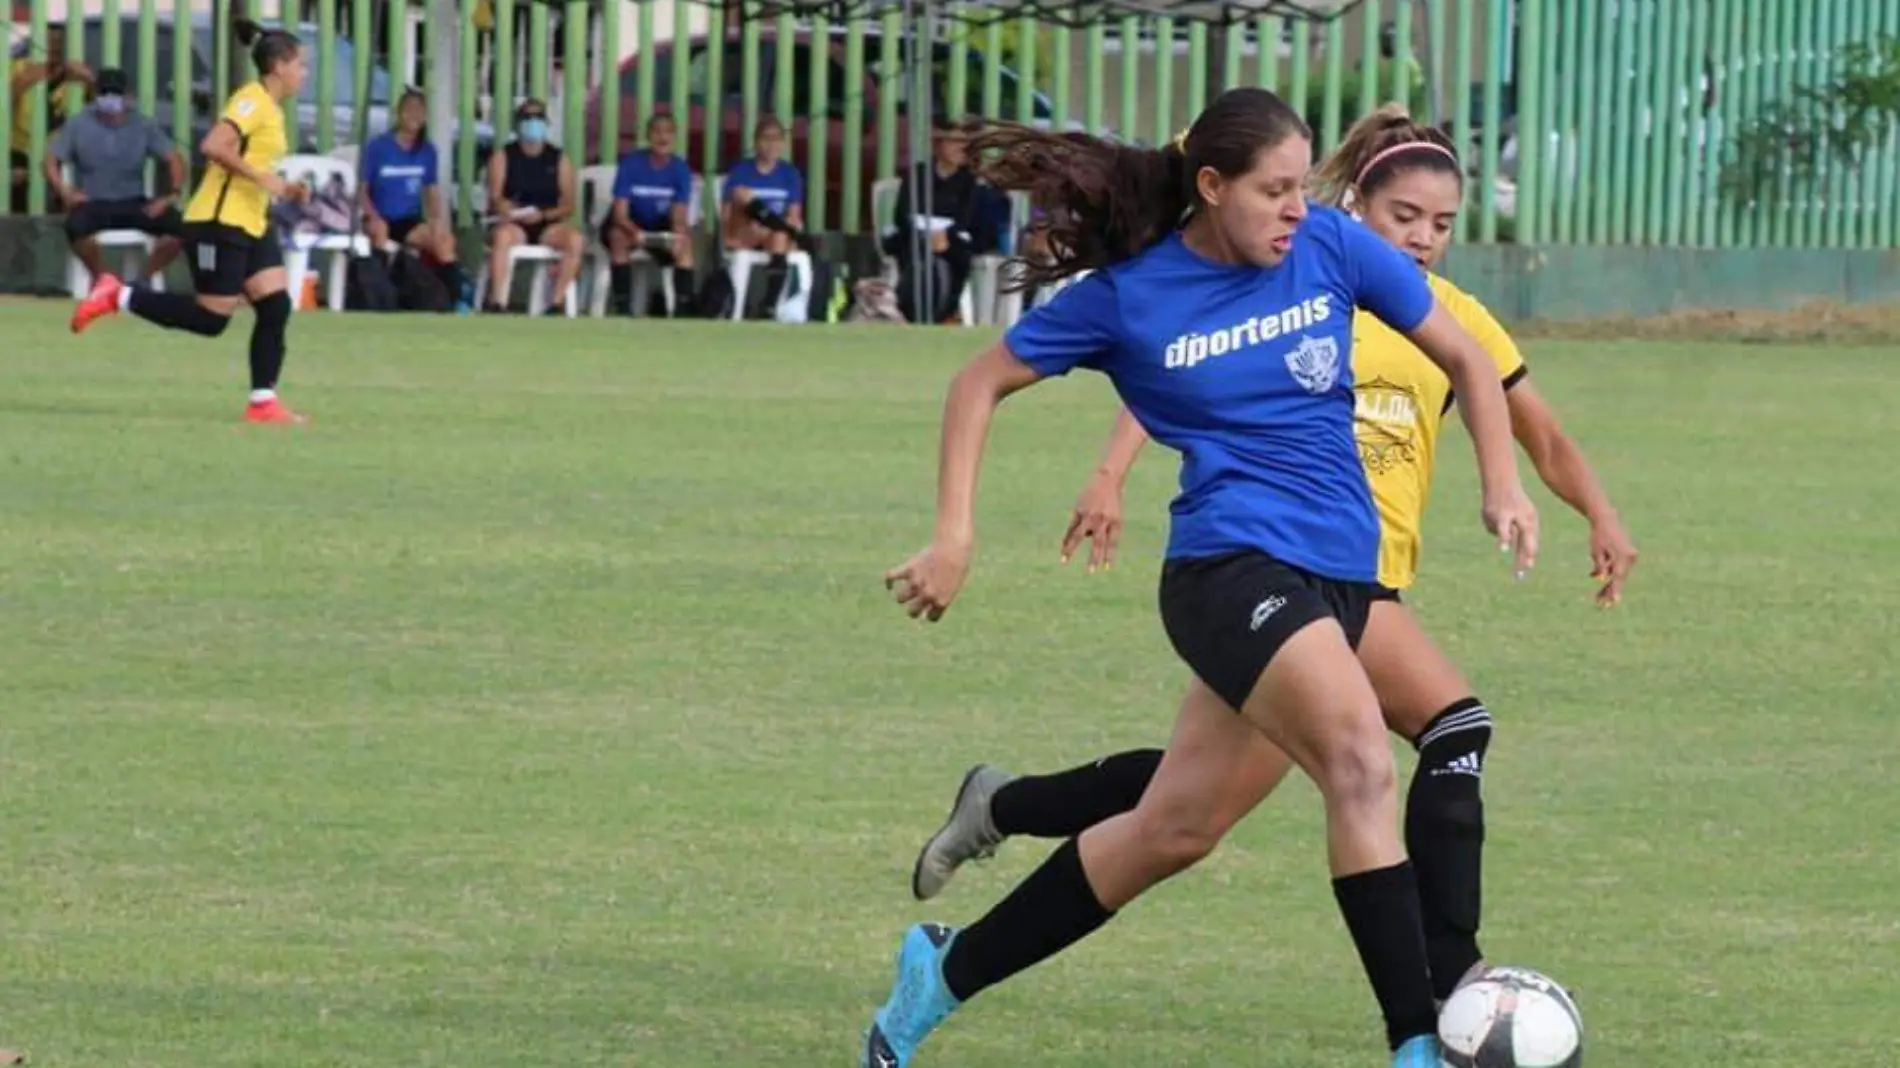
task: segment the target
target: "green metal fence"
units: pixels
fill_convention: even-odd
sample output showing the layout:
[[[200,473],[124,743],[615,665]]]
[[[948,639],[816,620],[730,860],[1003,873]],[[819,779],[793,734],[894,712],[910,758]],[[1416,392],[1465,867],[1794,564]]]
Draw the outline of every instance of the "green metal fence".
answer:
[[[1368,0],[1328,24],[1265,17],[1223,29],[1136,16],[1075,30],[963,7],[931,36],[931,82],[939,113],[997,116],[1157,143],[1173,135],[1221,85],[1269,85],[1306,110],[1324,151],[1356,116],[1392,99],[1450,127],[1474,177],[1463,237],[1480,241],[1849,247],[1894,246],[1900,213],[1893,134],[1850,168],[1825,161],[1815,178],[1752,201],[1723,193],[1719,180],[1738,131],[1800,87],[1830,75],[1842,44],[1900,32],[1900,0]],[[681,151],[702,175],[719,175],[750,151],[751,129],[768,112],[790,126],[792,160],[805,172],[810,227],[860,233],[884,223],[870,217],[872,183],[897,174],[907,151],[918,34],[895,14],[843,24],[765,13],[753,0],[710,6],[685,0],[549,4],[517,0],[433,0],[434,7],[366,0],[85,0],[32,0],[26,20],[0,11],[15,74],[44,53],[52,27],[64,26],[67,55],[129,70],[141,109],[166,124],[182,146],[195,146],[243,70],[228,31],[235,12],[296,29],[316,48],[313,76],[290,120],[305,151],[331,152],[383,127],[403,84],[421,84],[452,132],[449,166],[459,220],[472,224],[481,209],[480,167],[491,147],[509,138],[513,103],[530,94],[550,101],[565,149],[581,164],[609,162],[637,143],[647,118],[663,110],[681,119]],[[55,212],[41,168],[54,112],[45,83],[0,84],[0,115],[19,118],[27,181],[0,190],[0,214]],[[67,114],[83,105],[83,88],[62,88]]]

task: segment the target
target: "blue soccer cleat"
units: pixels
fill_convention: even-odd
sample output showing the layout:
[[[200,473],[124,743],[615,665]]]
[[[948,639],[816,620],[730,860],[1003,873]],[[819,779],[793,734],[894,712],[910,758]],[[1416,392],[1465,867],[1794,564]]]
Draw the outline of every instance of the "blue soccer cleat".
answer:
[[[940,924],[915,924],[906,932],[897,959],[897,978],[889,998],[877,1012],[866,1039],[860,1068],[907,1068],[920,1044],[959,1004],[943,980],[942,963],[956,931]]]
[[[1393,1055],[1392,1068],[1442,1068],[1441,1047],[1436,1035],[1419,1035],[1405,1042]]]

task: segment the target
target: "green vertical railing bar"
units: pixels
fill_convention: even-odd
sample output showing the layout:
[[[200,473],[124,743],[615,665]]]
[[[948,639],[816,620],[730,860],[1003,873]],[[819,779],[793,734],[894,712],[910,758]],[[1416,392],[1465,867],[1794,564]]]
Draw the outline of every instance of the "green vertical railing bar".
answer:
[[[846,90],[844,96],[842,159],[844,190],[841,207],[843,212],[842,227],[845,233],[858,233],[862,227],[864,211],[861,179],[863,147],[865,88],[868,79],[865,64],[865,40],[863,20],[852,20],[847,29],[845,49]],[[880,223],[874,220],[871,231],[875,233]]]
[[[388,103],[393,109],[395,102],[394,96],[400,93],[400,87],[421,82],[409,76],[408,61],[409,56],[407,17],[408,5],[404,3],[389,3],[386,7],[386,67],[392,90],[392,98]],[[390,117],[392,124],[394,120],[393,113]],[[360,107],[365,101],[359,101]]]
[[[970,27],[964,22],[954,22],[949,47],[948,70],[944,92],[947,112],[953,116],[964,117],[972,113],[970,105],[969,60],[972,49],[969,39]],[[859,21],[854,19],[850,21],[854,25]]]
[[[1705,244],[1714,247],[1727,247],[1737,241],[1737,207],[1719,190],[1721,171],[1727,157],[1727,142],[1733,137],[1743,92],[1738,46],[1740,29],[1731,6],[1737,0],[1716,0],[1708,31],[1709,52],[1715,57],[1713,65],[1717,72],[1715,117],[1719,123],[1720,137],[1711,134],[1703,160],[1702,189],[1704,220],[1709,226]]]
[[[1243,69],[1245,37],[1245,24],[1236,22],[1223,34],[1224,50],[1220,88],[1223,91],[1241,85],[1243,81]]]
[[[1615,243],[1627,243],[1635,177],[1632,165],[1637,137],[1635,123],[1638,80],[1635,47],[1643,19],[1630,17],[1629,8],[1634,7],[1633,0],[1617,0],[1604,6],[1616,14],[1612,24],[1616,41],[1614,73],[1610,80],[1615,89],[1611,126],[1605,133],[1611,149],[1610,206],[1608,240]]]
[[[1055,131],[1067,129],[1071,118],[1070,96],[1071,92],[1071,44],[1072,30],[1057,26],[1050,31],[1055,34],[1052,61],[1054,67],[1052,83],[1053,87],[1052,115]]]
[[[898,99],[904,88],[902,81],[905,75],[899,48],[902,40],[900,16],[896,10],[887,9],[881,21],[880,58],[878,82],[877,173],[880,177],[899,177],[897,158]],[[873,228],[881,228],[889,224],[889,219],[876,219]],[[993,57],[997,51],[991,50],[987,54]]]
[[[1091,134],[1100,135],[1105,132],[1105,67],[1103,56],[1106,40],[1106,27],[1102,22],[1096,22],[1087,28],[1085,46],[1085,66],[1084,125]]]
[[[702,136],[700,174],[710,176],[729,168],[731,161],[721,159],[724,149],[722,132],[725,128],[725,113],[728,102],[724,91],[725,27],[725,8],[721,5],[709,5],[706,10],[704,102],[705,119]],[[717,191],[710,181],[705,184],[706,203],[704,217],[709,220],[718,220]],[[743,147],[740,152],[741,159],[750,151]]]
[[[87,29],[86,21],[83,17],[75,20],[68,17],[62,24],[66,29],[66,50],[69,55],[83,60],[87,53],[86,43]],[[65,99],[66,115],[77,115],[85,103],[85,88],[76,80],[71,80],[61,89]],[[44,156],[34,155],[35,171],[42,169],[36,164]]]
[[[351,98],[359,110],[365,108],[369,95],[372,65],[374,57],[371,45],[374,35],[373,6],[366,2],[358,2],[353,5],[352,29],[354,66]],[[353,131],[356,127],[354,121],[350,126]]]
[[[1310,98],[1310,67],[1311,23],[1305,19],[1298,19],[1293,23],[1289,78],[1289,82],[1285,97],[1302,115],[1310,126],[1317,118],[1307,109]]]
[[[1451,106],[1445,96],[1449,55],[1445,23],[1445,8],[1449,0],[1426,0],[1426,16],[1428,67],[1430,82],[1426,87],[1428,116],[1435,125],[1447,121],[1447,109]]]
[[[669,83],[667,87],[668,112],[674,118],[677,128],[677,152],[690,160],[691,113],[690,100],[690,78],[692,59],[690,18],[693,8],[684,0],[674,0],[672,7],[672,46]],[[740,144],[747,145],[752,137],[750,129],[740,131]],[[820,54],[824,50],[815,44],[823,39],[814,37],[813,54]],[[709,127],[705,132],[715,136],[718,131]]]
[[[1765,106],[1776,98],[1776,72],[1772,65],[1772,32],[1777,24],[1776,0],[1756,0],[1752,12],[1745,3],[1736,15],[1747,19],[1744,28],[1744,61],[1749,63],[1743,122],[1761,114]],[[1767,201],[1756,206],[1746,220],[1749,244],[1760,247],[1773,241],[1773,216],[1778,213],[1781,193],[1777,190],[1769,192]]]
[[[212,45],[212,89],[215,106],[221,111],[232,90],[230,83],[231,55],[232,40],[229,28],[231,13],[231,0],[214,0],[211,29]]]
[[[1413,105],[1412,96],[1415,66],[1413,24],[1415,19],[1414,0],[1396,0],[1394,17],[1395,31],[1394,51],[1395,59],[1396,83],[1390,95],[1396,101],[1410,111]]]
[[[1668,102],[1668,153],[1671,159],[1668,198],[1663,213],[1663,242],[1680,246],[1694,228],[1689,216],[1695,209],[1695,201],[1689,200],[1701,151],[1697,148],[1702,110],[1702,57],[1707,57],[1706,40],[1697,29],[1697,21],[1708,8],[1707,0],[1697,0],[1678,11],[1674,25],[1675,48],[1670,51],[1670,98]],[[1689,57],[1695,57],[1695,63],[1689,63]]]
[[[1868,185],[1872,210],[1865,243],[1873,247],[1892,248],[1900,243],[1900,205],[1897,201],[1896,178],[1900,173],[1900,124],[1889,124],[1887,135],[1881,143],[1876,166],[1869,172],[1874,176]],[[1881,36],[1900,34],[1900,0],[1882,0],[1875,12],[1874,35]]]
[[[1585,131],[1592,144],[1592,214],[1588,240],[1592,243],[1606,243],[1612,239],[1613,203],[1621,192],[1616,186],[1616,145],[1626,141],[1626,133],[1616,127],[1615,86],[1619,79],[1616,67],[1616,13],[1612,5],[1606,4],[1590,13],[1598,28],[1593,56],[1595,97],[1592,119]]]
[[[1382,14],[1380,0],[1361,0],[1362,21],[1361,26],[1361,60],[1358,73],[1360,79],[1355,118],[1368,114],[1380,105],[1380,25]]]
[[[1014,57],[1017,76],[1013,118],[1020,123],[1032,123],[1035,119],[1034,103],[1037,69],[1038,23],[1027,16],[1014,19],[1016,34],[1016,51]]]
[[[1759,115],[1770,104],[1785,99],[1783,85],[1789,69],[1783,49],[1787,0],[1760,0],[1761,16],[1757,24],[1762,36],[1758,39],[1757,58],[1763,73],[1763,82],[1755,113]],[[1787,228],[1792,202],[1788,171],[1784,169],[1765,218],[1758,227],[1758,244],[1785,245]]]
[[[459,227],[472,227],[475,221],[475,203],[473,191],[481,176],[476,174],[476,139],[479,57],[478,53],[480,40],[476,24],[477,7],[473,4],[463,4],[459,10],[458,83],[456,157],[456,191],[454,208]]]
[[[102,31],[101,50],[102,66],[116,68],[123,66],[122,39],[122,7],[121,0],[105,0],[102,15]]]
[[[1664,69],[1659,38],[1665,14],[1654,0],[1641,0],[1631,27],[1635,32],[1635,62],[1629,74],[1634,102],[1631,136],[1633,140],[1630,167],[1633,180],[1628,196],[1631,202],[1627,242],[1653,245],[1653,221],[1660,213],[1654,209],[1654,199],[1660,189],[1662,161],[1654,154],[1663,141],[1658,124],[1662,121],[1661,80]]]
[[[170,83],[174,88],[170,95],[172,104],[171,124],[173,140],[186,154],[188,161],[194,157],[190,120],[191,93],[176,88],[192,85],[191,50],[174,47]],[[172,26],[189,25],[191,17],[190,0],[172,0]]]
[[[1155,56],[1154,145],[1166,145],[1176,131],[1173,104],[1173,49],[1174,21],[1169,18],[1158,18],[1154,23]],[[1189,115],[1185,121],[1191,122],[1195,116]]]
[[[636,63],[636,128],[628,132],[635,144],[644,144],[646,124],[656,111],[658,86],[657,74],[658,46],[653,2],[639,3],[636,24],[636,44],[638,59]]]
[[[1831,177],[1823,220],[1824,232],[1821,239],[1827,247],[1843,248],[1856,246],[1858,201],[1858,176],[1865,166],[1830,166]],[[1839,51],[1850,39],[1868,40],[1862,25],[1860,36],[1849,38],[1855,28],[1852,23],[1860,21],[1860,17],[1850,13],[1850,8],[1863,13],[1868,5],[1835,3],[1827,6],[1831,16],[1820,29],[1820,45],[1812,50],[1815,67],[1823,67],[1830,78],[1837,72],[1840,65],[1835,61]],[[1871,162],[1871,157],[1862,157],[1865,164]]]
[[[505,145],[512,137],[513,113],[516,101],[514,49],[514,0],[493,0],[494,21],[492,62],[493,66],[493,89],[490,121],[495,130],[496,145]]]
[[[1560,31],[1560,0],[1542,0],[1540,19],[1541,56],[1538,62],[1539,101],[1537,120],[1539,127],[1537,155],[1537,232],[1541,242],[1551,242],[1555,233],[1560,197],[1568,195],[1561,187],[1563,152],[1568,141],[1554,136],[1560,128],[1557,118],[1558,100],[1563,84],[1559,79],[1559,67],[1562,42],[1558,35]]]
[[[1257,85],[1285,96],[1280,76],[1280,52],[1282,32],[1282,24],[1279,16],[1263,16],[1256,19],[1256,37],[1258,44]]]
[[[335,71],[337,53],[336,38],[337,19],[336,0],[318,0],[317,68],[311,72],[317,83],[318,117],[335,115],[336,80]],[[334,123],[319,120],[314,133],[318,152],[328,154],[334,147]]]
[[[1481,193],[1479,209],[1479,239],[1487,243],[1496,241],[1498,228],[1496,191],[1500,165],[1500,150],[1502,119],[1502,94],[1506,76],[1505,70],[1509,38],[1508,32],[1510,9],[1508,5],[1494,2],[1487,5],[1486,64],[1484,77],[1483,126],[1481,133],[1481,167],[1478,185]],[[1520,147],[1525,143],[1520,137]]]
[[[599,85],[600,99],[600,115],[596,152],[602,164],[615,164],[619,155],[620,126],[622,98],[620,70],[620,58],[623,53],[622,36],[621,4],[615,2],[603,4],[601,12],[602,73]],[[716,58],[722,53],[717,49],[712,55]]]
[[[830,115],[829,70],[831,63],[829,22],[821,15],[812,19],[809,54],[810,60],[810,100],[805,104],[811,116],[808,128],[808,188],[818,195],[809,196],[806,208],[807,229],[815,233],[827,230],[828,172],[829,153],[828,136]],[[855,184],[857,175],[841,175],[846,184]]]
[[[1117,31],[1120,59],[1119,63],[1120,85],[1118,128],[1122,136],[1131,140],[1139,140],[1139,73],[1138,68],[1140,43],[1138,37],[1141,21],[1133,16],[1125,16],[1119,21]]]
[[[45,82],[41,82],[27,90],[24,104],[29,110],[27,153],[31,164],[28,169],[25,214],[36,215],[44,213],[47,193],[42,165],[47,141],[46,120],[48,93]],[[48,12],[46,3],[35,3],[30,6],[30,40],[37,45],[47,39]],[[14,114],[11,110],[0,118],[4,122],[11,138]],[[189,94],[175,94],[176,98],[188,102]],[[36,50],[32,55],[43,62],[45,56]],[[22,106],[16,100],[14,108]],[[68,49],[74,45],[69,39]]]
[[[1831,72],[1833,63],[1822,61],[1821,50],[1832,36],[1831,12],[1844,12],[1846,4],[1818,4],[1795,16],[1792,39],[1784,44],[1791,51],[1794,83],[1798,87],[1815,86],[1824,71]],[[1831,192],[1842,171],[1828,159],[1812,181],[1798,193],[1790,226],[1791,243],[1799,247],[1816,247],[1823,244],[1830,217],[1838,212],[1839,201]],[[1835,116],[1830,112],[1822,120],[1831,123]]]
[[[775,21],[775,46],[773,86],[774,111],[784,122],[799,114],[805,102],[796,99],[797,21],[790,13],[781,13]],[[819,115],[807,114],[809,120],[817,122]]]
[[[1334,18],[1325,25],[1324,73],[1323,77],[1321,128],[1321,143],[1324,150],[1329,152],[1338,145],[1342,134],[1345,51],[1345,29],[1343,21]]]
[[[1553,194],[1560,188],[1562,193],[1549,198],[1554,215],[1550,237],[1557,243],[1568,244],[1578,241],[1578,216],[1583,198],[1579,135],[1581,103],[1585,97],[1580,45],[1582,34],[1581,5],[1577,0],[1557,0],[1562,27],[1557,29],[1551,78],[1546,83],[1547,94],[1554,98],[1554,129],[1557,134],[1557,150],[1547,165],[1553,177]]]
[[[762,57],[760,25],[760,13],[756,5],[749,1],[741,6],[741,129],[755,129],[764,102],[761,65]],[[782,115],[778,118],[789,127],[793,116]],[[645,46],[643,39],[641,45],[643,58]]]
[[[1208,66],[1206,25],[1197,21],[1189,25],[1188,69],[1186,110],[1190,117],[1198,115],[1206,106],[1208,95],[1207,64]]]
[[[1538,243],[1546,240],[1548,234],[1544,217],[1545,192],[1541,167],[1549,127],[1544,118],[1544,57],[1554,44],[1547,36],[1545,18],[1548,0],[1523,0],[1518,14],[1521,21],[1520,48],[1517,58],[1518,79],[1517,140],[1519,154],[1516,173],[1515,240],[1520,243]]]
[[[550,98],[551,44],[550,14],[546,4],[534,3],[529,6],[529,59],[528,76],[531,95],[546,103]]]
[[[1003,60],[1003,20],[1000,15],[992,14],[984,22],[984,69],[981,99],[982,116],[987,119],[1004,118],[1001,94],[1001,68]]]
[[[156,69],[157,5],[156,0],[139,0],[138,41],[139,72],[136,89],[139,111],[149,118],[155,120],[156,92],[158,73]],[[8,114],[4,109],[0,109],[0,115]]]
[[[569,0],[562,10],[562,82],[563,138],[574,167],[578,169],[586,164],[590,147],[586,142],[586,112],[589,89],[588,53],[589,49],[589,6],[586,0]],[[602,157],[602,162],[611,162],[613,157]],[[603,79],[603,84],[611,84],[611,79]],[[603,95],[603,103],[612,98]]]
[[[1773,40],[1777,67],[1775,99],[1792,103],[1799,76],[1798,34],[1801,22],[1820,17],[1816,15],[1804,20],[1797,6],[1808,10],[1812,5],[1804,0],[1778,0],[1780,15]],[[1775,221],[1775,244],[1783,246],[1795,244],[1797,219],[1805,213],[1805,199],[1813,194],[1815,182],[1801,183],[1808,187],[1797,191],[1796,182],[1790,181],[1783,185],[1785,193]]]
[[[12,125],[14,106],[10,77],[0,77],[0,127],[6,130],[7,147],[11,151]],[[0,8],[0,40],[9,41],[13,40],[13,8],[10,3]],[[0,218],[11,215],[17,206],[12,204],[12,183],[10,179],[0,183]]]
[[[1452,74],[1453,84],[1452,124],[1453,140],[1467,175],[1471,170],[1469,155],[1472,148],[1471,107],[1473,55],[1472,29],[1475,20],[1473,0],[1457,0],[1452,19],[1451,33],[1453,52]],[[1474,236],[1475,226],[1471,210],[1465,210],[1460,215],[1459,234],[1460,240],[1469,240]],[[1475,191],[1482,204],[1490,201],[1490,191],[1481,187]],[[1472,192],[1468,188],[1466,208],[1470,209]]]

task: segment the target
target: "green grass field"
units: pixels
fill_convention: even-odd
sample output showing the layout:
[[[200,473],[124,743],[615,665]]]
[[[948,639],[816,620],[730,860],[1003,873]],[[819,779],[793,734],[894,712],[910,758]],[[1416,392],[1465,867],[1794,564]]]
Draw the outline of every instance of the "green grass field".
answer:
[[[984,475],[980,561],[961,604],[935,629],[911,623],[886,601],[879,577],[928,536],[941,386],[982,334],[945,330],[311,316],[296,319],[286,397],[314,417],[301,431],[241,428],[243,331],[205,347],[126,321],[71,339],[60,303],[0,304],[0,1036],[47,1066],[844,1066],[885,988],[897,935],[914,919],[971,920],[1044,853],[1018,842],[923,911],[907,897],[910,860],[973,760],[1037,770],[1164,738],[1183,677],[1157,622],[1153,594],[1173,465],[1156,452],[1135,473],[1123,566],[1095,577],[1057,567],[1055,545],[1113,414],[1105,383],[1080,375],[1010,402]],[[1900,885],[1900,709],[1888,661],[1900,638],[1900,488],[1893,466],[1900,374],[1892,349],[1533,340],[1528,358],[1611,486],[1646,557],[1621,609],[1592,608],[1582,528],[1545,493],[1548,547],[1533,579],[1515,585],[1480,529],[1464,437],[1449,440],[1416,607],[1503,720],[1490,767],[1489,949],[1579,987],[1600,1068],[1885,1068],[1900,1063],[1892,1016]],[[1140,903],[1084,947],[970,1004],[925,1051],[918,1068],[1382,1065],[1374,1009],[1329,896],[1316,794],[1294,782],[1211,860]]]

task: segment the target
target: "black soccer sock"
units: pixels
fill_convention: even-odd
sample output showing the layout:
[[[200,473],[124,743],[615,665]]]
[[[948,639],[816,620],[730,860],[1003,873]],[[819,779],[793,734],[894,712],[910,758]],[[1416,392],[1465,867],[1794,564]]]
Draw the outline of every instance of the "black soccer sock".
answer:
[[[293,307],[286,293],[278,292],[257,302],[254,307],[255,321],[250,341],[250,360],[251,390],[275,390],[286,356],[286,334]]]
[[[633,266],[629,264],[610,264],[610,294],[612,310],[624,313],[631,311],[631,302],[633,275]]]
[[[1075,838],[1069,840],[982,918],[958,933],[943,961],[943,975],[949,991],[960,1001],[966,1001],[977,993],[1056,954],[1100,928],[1114,915],[1100,903],[1088,882]]]
[[[1332,882],[1335,896],[1385,1020],[1390,1048],[1394,1050],[1411,1038],[1436,1032],[1436,1015],[1421,924],[1417,882],[1411,862],[1337,878]]]
[[[696,277],[693,269],[682,267],[674,267],[675,315],[689,311],[695,306],[696,288]]]
[[[136,287],[128,287],[131,292],[125,309],[140,318],[165,328],[182,330],[210,337],[220,336],[229,324],[229,317],[215,313],[204,307],[193,297],[188,295],[155,291]]]
[[[1424,927],[1436,997],[1447,999],[1464,973],[1482,958],[1477,939],[1481,908],[1481,880],[1484,822],[1480,780],[1493,726],[1487,710],[1476,697],[1467,697],[1447,707],[1435,717],[1415,741],[1420,757],[1408,792],[1405,826],[1406,847],[1417,869]]]
[[[990,816],[995,829],[1004,834],[1051,838],[1076,836],[1089,827],[1135,807],[1160,764],[1163,749],[1143,749],[1119,753],[1058,773],[1014,779],[997,790],[990,802]]]

